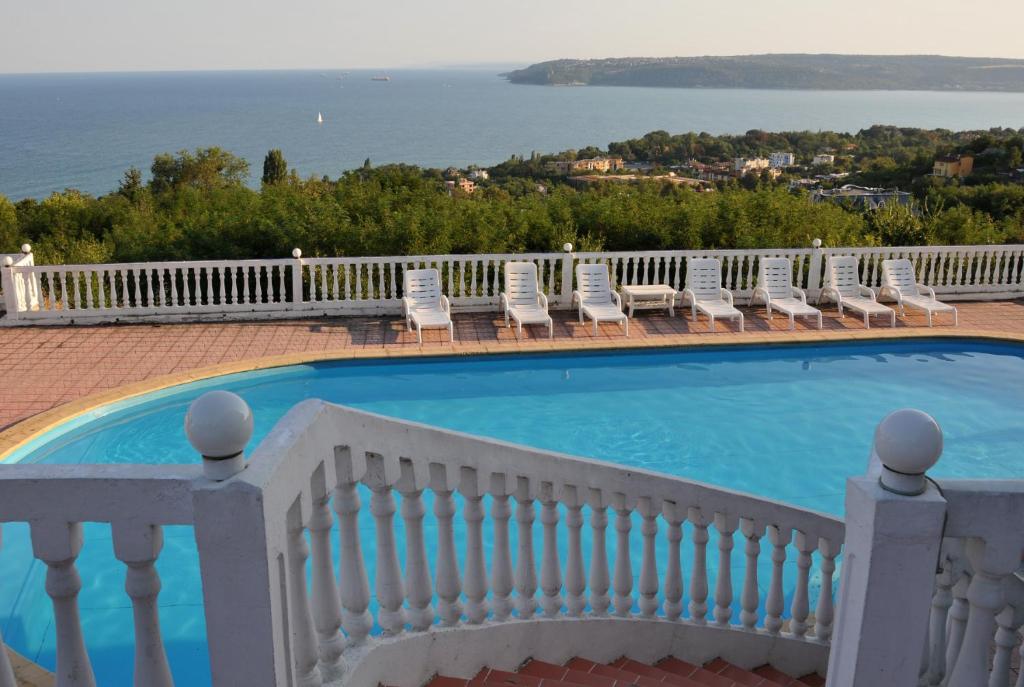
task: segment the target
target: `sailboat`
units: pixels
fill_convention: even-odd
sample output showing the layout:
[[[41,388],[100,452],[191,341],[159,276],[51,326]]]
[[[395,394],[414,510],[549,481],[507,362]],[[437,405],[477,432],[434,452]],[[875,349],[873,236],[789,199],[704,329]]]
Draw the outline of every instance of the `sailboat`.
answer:
[[[324,120],[321,112],[318,112],[317,118],[317,122],[318,124],[322,124]]]

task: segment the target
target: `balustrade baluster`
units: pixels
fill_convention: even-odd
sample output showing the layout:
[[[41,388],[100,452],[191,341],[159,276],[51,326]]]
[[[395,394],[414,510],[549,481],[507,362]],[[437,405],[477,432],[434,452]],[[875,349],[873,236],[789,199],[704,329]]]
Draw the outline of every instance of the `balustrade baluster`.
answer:
[[[641,516],[642,555],[640,576],[638,581],[639,607],[643,616],[649,618],[655,617],[659,605],[657,597],[659,587],[659,583],[655,545],[658,532],[657,518],[660,511],[650,498],[641,498],[638,502],[638,510]]]
[[[273,299],[273,302],[278,303],[282,303],[286,302],[285,271],[285,265],[281,264],[276,266],[277,284],[276,294]],[[300,300],[300,294],[296,294],[296,301]]]
[[[425,509],[422,498],[422,493],[428,482],[427,466],[407,459],[400,459],[400,477],[395,487],[401,495],[400,514],[403,520],[406,549],[405,572],[405,584],[408,607],[406,617],[414,631],[426,631],[433,623],[435,616],[431,603],[433,595],[432,582],[426,551],[423,528]]]
[[[582,511],[583,501],[577,487],[567,484],[564,488],[563,502],[567,509],[566,518],[566,524],[568,535],[568,553],[565,578],[566,598],[566,603],[569,615],[573,617],[581,616],[586,605],[585,591],[586,587],[581,540],[581,530],[583,523]]]
[[[610,586],[607,553],[606,536],[608,519],[607,514],[607,505],[604,500],[604,495],[600,490],[592,489],[590,493],[590,501],[592,537],[592,547],[590,561],[589,580],[591,613],[596,616],[606,616],[610,603],[608,592]]]
[[[45,588],[52,601],[56,639],[56,671],[57,684],[61,687],[95,687],[95,679],[85,646],[80,619],[77,598],[82,585],[75,563],[83,543],[83,533],[82,524],[46,520],[32,522],[30,526],[31,538],[34,556],[47,566]]]
[[[668,531],[667,536],[669,544],[668,559],[665,578],[664,591],[664,614],[666,619],[674,621],[680,618],[682,611],[682,605],[681,601],[683,590],[680,550],[682,538],[682,523],[685,519],[685,510],[675,503],[667,501],[662,503],[662,514],[668,525]]]
[[[458,623],[462,615],[462,610],[459,600],[462,591],[454,541],[453,517],[456,511],[453,493],[458,484],[459,478],[457,470],[433,462],[430,466],[431,488],[435,493],[434,514],[437,522],[438,542],[436,565],[436,592],[439,598],[439,614],[444,625],[452,626]]]
[[[701,625],[706,624],[708,587],[706,555],[706,549],[709,538],[707,520],[699,508],[688,508],[688,519],[693,527],[694,558],[690,584],[690,598],[689,607],[690,621]]]
[[[483,547],[482,526],[484,515],[482,500],[486,489],[480,482],[481,475],[474,469],[464,467],[461,474],[460,491],[464,499],[463,513],[466,524],[466,552],[463,588],[466,598],[465,609],[469,624],[483,624],[488,612],[486,599],[487,593],[487,573]]]
[[[264,277],[265,275],[269,286],[271,276],[269,272],[270,267],[263,265],[257,265],[254,269],[254,273],[256,297],[255,303],[260,304],[266,302],[266,291],[264,285]]]
[[[632,524],[631,519],[632,510],[624,494],[616,493],[613,497],[613,507],[616,513],[615,528],[617,534],[616,545],[613,584],[614,594],[614,607],[615,615],[621,617],[628,617],[631,613],[633,602],[632,594],[633,578],[629,540],[629,536]]]
[[[470,263],[471,269],[471,276],[470,297],[477,297],[477,282],[478,260],[474,258]]]
[[[206,291],[204,304],[208,305],[212,305],[216,303],[215,292],[213,282],[213,278],[214,268],[206,267],[202,270],[205,272],[206,280]]]
[[[995,649],[989,678],[988,687],[1007,687],[1010,682],[1011,659],[1014,647],[1016,646],[1017,630],[1020,626],[1023,619],[1019,617],[1017,610],[1012,606],[1006,606],[996,617],[997,628],[994,639]]]
[[[1005,606],[1004,581],[1019,567],[1020,561],[1019,545],[1014,534],[1007,534],[1006,541],[987,542],[981,539],[968,539],[964,548],[974,572],[967,593],[970,608],[961,648],[955,664],[951,669],[948,687],[975,687],[986,684],[988,678],[989,651],[996,628],[996,615]]]
[[[341,294],[346,294],[349,301],[354,300],[354,291],[352,275],[351,276],[352,267],[349,263],[339,262],[334,265],[335,274],[340,271],[342,280],[340,288],[340,293],[336,292],[336,295],[340,297]]]
[[[958,658],[963,642],[969,610],[967,595],[970,582],[970,575],[962,574],[954,583],[952,592],[953,600],[947,620],[947,642],[945,658],[945,665],[946,675],[951,674]]]
[[[128,284],[128,273],[130,272],[130,268],[119,270],[121,280],[122,292],[121,298],[122,302],[122,307],[127,308],[131,307],[130,294]]]
[[[2,633],[0,633],[0,687],[17,687],[12,668],[9,661],[7,651],[3,639]],[[0,527],[0,550],[2,550],[2,527]]]
[[[1000,284],[1005,285],[1013,283],[1012,276],[1014,272],[1011,267],[1014,263],[1013,257],[1014,255],[1013,251],[1001,251],[1002,271]]]
[[[541,606],[546,617],[552,618],[557,616],[563,605],[563,599],[561,593],[562,581],[557,540],[557,527],[559,519],[558,502],[555,497],[555,486],[549,482],[542,482],[540,486],[540,500],[542,505],[541,518],[543,529],[543,541],[540,584],[542,592]]]
[[[225,266],[220,271],[221,277],[219,287],[220,285],[220,302],[222,305],[229,304],[233,301],[229,298],[229,293],[233,293],[233,289],[229,292],[228,287],[230,279],[230,272],[229,268]]]
[[[509,479],[505,474],[493,474],[491,481],[490,491],[491,499],[491,514],[493,522],[493,552],[491,576],[492,600],[493,613],[496,620],[507,620],[512,613],[513,605],[510,596],[513,589],[513,578],[509,532],[509,521],[511,517],[511,509],[509,503],[510,490]]]
[[[387,264],[388,292],[388,298],[394,300],[398,298],[397,293],[396,281],[397,263],[392,261]],[[384,296],[382,293],[382,299]]]
[[[741,596],[741,607],[740,620],[743,627],[748,630],[753,630],[757,622],[760,599],[757,574],[758,560],[761,548],[760,541],[765,532],[765,527],[754,520],[745,518],[740,521],[740,529],[745,541],[745,570],[743,590]]]
[[[311,483],[311,510],[308,526],[311,548],[312,613],[318,638],[318,651],[322,676],[325,681],[339,680],[345,668],[342,656],[345,646],[344,638],[340,632],[341,620],[341,606],[337,587],[334,582],[334,574],[332,558],[331,533],[333,518],[329,505],[324,466],[320,465],[314,473]]]
[[[516,492],[517,507],[516,518],[518,527],[516,569],[515,568],[516,607],[520,619],[528,619],[532,617],[536,609],[535,595],[537,586],[533,547],[532,525],[535,519],[531,485],[527,479],[519,477]]]
[[[162,529],[158,526],[147,526],[114,522],[112,530],[115,557],[127,566],[125,589],[132,601],[135,633],[135,650],[133,683],[139,687],[172,687],[173,683],[160,630],[157,598],[161,588],[160,579],[155,568],[155,564],[163,545]]]
[[[832,584],[835,567],[835,559],[839,551],[838,547],[830,540],[820,537],[818,544],[818,550],[821,557],[820,567],[821,581],[818,600],[815,611],[815,637],[822,642],[829,641],[832,634],[832,626],[834,618],[834,605],[832,593]]]
[[[167,272],[167,276],[170,283],[170,302],[164,304],[173,307],[179,306],[179,295],[177,285],[177,280],[178,268],[168,268]]]
[[[491,283],[491,291],[488,295],[497,297],[500,292],[499,281],[499,273],[502,263],[500,260],[492,260],[491,262],[493,269]]]
[[[292,654],[296,683],[297,687],[319,687],[323,682],[318,666],[318,655],[315,631],[306,588],[306,564],[309,554],[302,517],[301,501],[297,498],[286,514],[286,540],[287,586],[289,617],[292,642]]]
[[[105,281],[108,276],[108,269],[101,269],[96,271],[97,288],[96,297],[97,295],[96,307],[101,310],[106,309],[106,296]]]
[[[362,481],[371,491],[370,511],[375,520],[376,542],[376,557],[375,592],[379,604],[378,621],[385,635],[396,635],[402,633],[405,622],[404,605],[405,593],[394,535],[394,516],[396,509],[392,488],[400,475],[399,461],[395,458],[369,453],[367,457],[367,471]]]
[[[94,301],[92,285],[93,279],[95,272],[87,269],[82,271],[82,279],[85,283],[85,309],[91,309],[94,305]]]
[[[713,613],[716,623],[722,626],[728,626],[732,616],[732,605],[733,593],[731,575],[731,552],[734,546],[733,536],[737,528],[738,520],[735,516],[720,513],[716,513],[714,517],[714,523],[718,538],[719,559],[715,589],[715,607]]]
[[[792,635],[796,637],[803,637],[808,629],[806,621],[809,614],[809,573],[812,562],[812,554],[815,549],[814,544],[805,533],[797,530],[794,544],[798,552],[797,565],[797,586],[792,600],[790,630]]]
[[[338,517],[339,541],[339,588],[342,607],[342,624],[351,645],[356,645],[364,641],[372,627],[373,621],[368,609],[370,600],[369,584],[361,544],[358,521],[361,504],[356,482],[362,477],[366,469],[365,452],[350,448],[337,449],[335,460],[338,483],[334,491],[333,507]]]
[[[767,528],[769,539],[772,545],[772,574],[765,604],[765,614],[764,627],[771,634],[778,634],[783,626],[782,615],[784,604],[783,581],[783,571],[786,558],[786,547],[791,542],[792,530],[787,528],[783,529],[774,525]]]

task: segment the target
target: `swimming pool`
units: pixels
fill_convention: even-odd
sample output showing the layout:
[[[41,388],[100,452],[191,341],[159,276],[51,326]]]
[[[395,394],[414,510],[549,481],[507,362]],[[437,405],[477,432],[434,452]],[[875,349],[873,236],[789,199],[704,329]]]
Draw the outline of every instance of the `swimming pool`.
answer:
[[[850,345],[757,347],[323,363],[227,376],[163,391],[93,411],[32,442],[12,456],[12,460],[54,463],[125,462],[198,463],[185,438],[181,423],[189,402],[206,390],[222,387],[239,393],[253,408],[257,423],[253,441],[257,443],[288,408],[301,399],[317,397],[375,412],[539,447],[648,468],[784,500],[807,507],[840,514],[845,477],[864,472],[874,426],[887,412],[900,407],[917,407],[935,416],[946,434],[946,452],[933,474],[949,477],[1010,478],[1024,472],[1019,446],[1024,436],[1024,347],[970,340],[918,340]],[[79,599],[91,656],[100,684],[127,684],[131,672],[131,607],[123,591],[124,569],[112,556],[109,527],[91,524],[79,563],[84,585]],[[177,684],[207,684],[205,637],[195,548],[189,528],[167,528],[165,549],[157,565],[165,584],[160,599],[162,625]],[[0,561],[0,626],[10,646],[45,665],[54,664],[54,645],[49,600],[42,587],[43,565],[31,562],[27,526],[5,525]],[[372,542],[372,523],[366,522],[367,539]]]

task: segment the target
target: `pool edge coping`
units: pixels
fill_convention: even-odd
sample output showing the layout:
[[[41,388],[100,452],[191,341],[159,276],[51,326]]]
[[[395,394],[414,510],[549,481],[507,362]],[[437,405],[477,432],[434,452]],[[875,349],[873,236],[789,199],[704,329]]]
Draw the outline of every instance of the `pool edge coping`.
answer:
[[[892,339],[917,339],[962,338],[1024,343],[1024,335],[1009,331],[956,328],[899,330],[881,328],[838,332],[811,331],[791,332],[780,338],[775,334],[741,335],[725,333],[722,340],[712,337],[693,340],[687,335],[671,335],[656,339],[611,339],[552,343],[542,339],[495,345],[473,345],[457,348],[426,348],[341,349],[273,355],[224,363],[158,376],[84,396],[20,420],[0,432],[0,466],[21,447],[62,424],[103,406],[183,384],[201,381],[221,376],[319,362],[350,360],[381,360],[393,358],[426,358],[529,353],[569,353],[573,352],[673,348],[739,347],[770,344],[783,346],[831,341],[872,341]]]

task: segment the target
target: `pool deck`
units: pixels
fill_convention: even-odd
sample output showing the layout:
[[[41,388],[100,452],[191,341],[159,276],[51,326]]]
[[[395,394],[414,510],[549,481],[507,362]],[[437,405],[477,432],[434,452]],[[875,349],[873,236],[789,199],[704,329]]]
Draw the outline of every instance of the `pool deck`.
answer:
[[[811,321],[797,320],[795,331],[788,331],[788,319],[777,314],[769,323],[762,310],[744,309],[747,330],[740,334],[732,321],[720,321],[712,334],[704,317],[696,324],[689,320],[689,310],[677,309],[675,318],[659,312],[639,313],[631,321],[628,339],[617,324],[603,324],[595,337],[591,323],[579,325],[573,311],[554,312],[554,339],[548,340],[544,327],[526,327],[523,340],[517,342],[514,328],[506,329],[498,313],[455,314],[456,343],[451,344],[442,330],[424,330],[424,345],[417,345],[415,334],[405,330],[404,321],[395,317],[328,318],[280,321],[74,326],[0,327],[0,449],[0,456],[34,434],[103,403],[177,384],[215,375],[318,360],[454,354],[473,354],[755,343],[785,343],[942,336],[989,337],[1024,341],[1024,300],[957,303],[961,326],[954,328],[946,315],[936,316],[936,326],[928,329],[924,314],[910,310],[893,330],[879,318],[865,331],[861,317],[853,314],[839,320],[833,307],[825,310],[823,331],[816,330]]]

